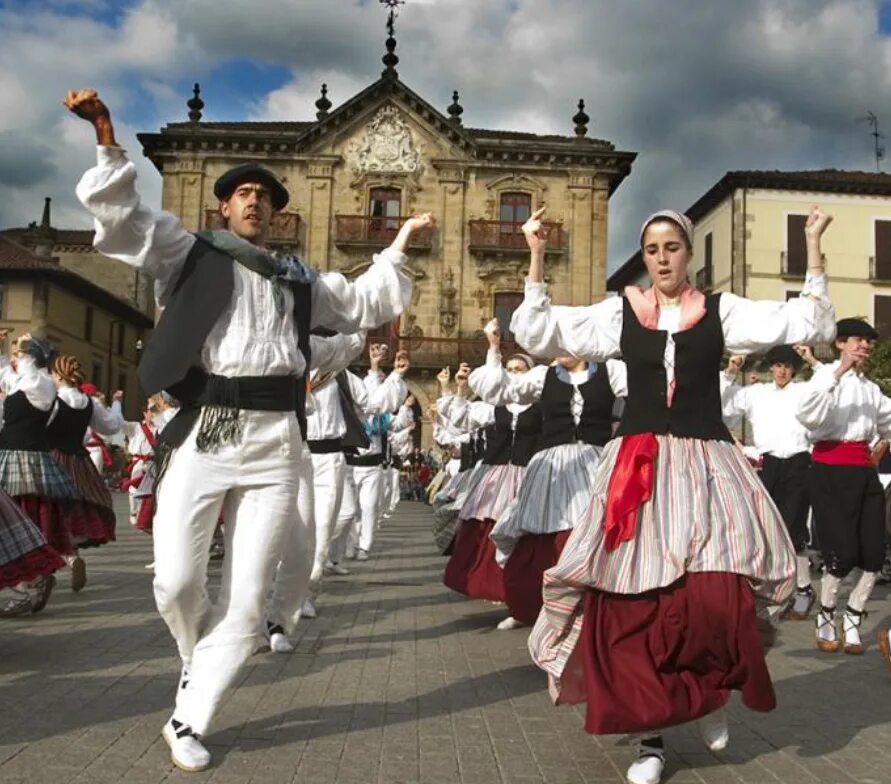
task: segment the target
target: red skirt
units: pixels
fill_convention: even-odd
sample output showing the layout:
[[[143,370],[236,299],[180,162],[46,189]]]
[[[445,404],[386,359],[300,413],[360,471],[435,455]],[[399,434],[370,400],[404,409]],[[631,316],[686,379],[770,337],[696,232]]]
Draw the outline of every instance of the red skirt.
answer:
[[[30,495],[12,497],[16,504],[35,524],[40,529],[50,548],[62,555],[72,555],[75,549],[67,517],[72,503],[64,501]]]
[[[506,603],[512,617],[528,625],[534,624],[542,607],[542,584],[544,571],[554,566],[558,560],[571,530],[545,534],[528,534],[521,537],[513,549],[503,569],[503,580]]]
[[[611,594],[589,589],[584,602],[584,615],[579,644],[587,706],[585,728],[591,734],[639,733],[679,725],[702,717],[724,706],[733,690],[740,690],[743,703],[752,710],[766,712],[776,707],[776,698],[764,658],[752,590],[743,576],[730,573],[690,573],[666,588],[637,595]]]
[[[86,453],[71,455],[54,449],[52,456],[73,481],[77,495],[66,510],[66,526],[70,533],[74,545],[79,548],[96,547],[115,540],[115,528],[116,524],[111,495],[105,483]]]
[[[0,566],[0,589],[14,587],[21,583],[28,583],[51,574],[65,565],[64,560],[51,548],[47,544],[24,554],[15,560]]]
[[[490,519],[484,520],[468,519],[459,522],[453,546],[453,552],[446,566],[443,582],[448,587],[471,598],[501,602],[505,602],[505,595],[502,570],[495,560],[496,548],[489,535],[496,521]]]

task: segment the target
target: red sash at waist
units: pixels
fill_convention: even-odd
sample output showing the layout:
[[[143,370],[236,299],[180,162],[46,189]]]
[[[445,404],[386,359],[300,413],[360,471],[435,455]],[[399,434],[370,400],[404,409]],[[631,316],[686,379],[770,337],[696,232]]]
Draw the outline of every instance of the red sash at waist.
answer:
[[[633,538],[636,530],[638,510],[651,497],[654,477],[655,460],[658,455],[658,441],[652,432],[623,436],[617,455],[616,463],[609,481],[604,521],[605,545],[607,551],[613,551],[623,542]]]
[[[847,466],[873,467],[868,442],[862,441],[819,441],[814,444],[812,455],[812,462],[821,464]]]

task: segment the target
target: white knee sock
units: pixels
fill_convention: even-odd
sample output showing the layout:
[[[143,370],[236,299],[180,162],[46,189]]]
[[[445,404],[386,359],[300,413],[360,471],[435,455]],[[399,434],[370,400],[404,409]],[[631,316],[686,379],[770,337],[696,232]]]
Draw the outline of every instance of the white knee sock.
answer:
[[[797,587],[799,590],[810,587],[811,583],[810,572],[810,563],[808,557],[805,555],[796,555],[796,563]]]
[[[848,601],[848,607],[859,612],[863,611],[870,597],[876,581],[876,573],[864,571],[850,595]]]
[[[834,609],[836,607],[838,592],[841,580],[825,571],[821,583],[821,605],[826,608],[830,608]]]

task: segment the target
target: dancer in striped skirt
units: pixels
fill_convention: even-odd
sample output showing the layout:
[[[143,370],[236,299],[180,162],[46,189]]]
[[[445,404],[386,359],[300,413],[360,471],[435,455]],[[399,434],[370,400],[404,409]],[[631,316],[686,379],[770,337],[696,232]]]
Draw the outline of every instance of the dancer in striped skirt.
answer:
[[[511,327],[519,343],[536,355],[570,354],[594,363],[621,355],[628,368],[628,397],[617,437],[604,451],[588,511],[576,524],[555,567],[544,574],[543,608],[528,642],[532,657],[549,675],[553,694],[560,703],[587,702],[585,730],[594,734],[637,733],[639,755],[626,773],[631,784],[659,783],[665,761],[661,729],[699,719],[701,735],[710,749],[724,748],[729,738],[724,707],[732,690],[740,690],[747,708],[771,711],[776,703],[756,620],[756,606],[786,603],[795,586],[795,553],[779,512],[722,421],[719,377],[724,350],[743,355],[779,344],[824,342],[834,337],[835,325],[820,253],[820,237],[831,219],[815,209],[807,220],[808,273],[801,296],[788,302],[753,302],[728,293],[705,296],[687,283],[693,243],[693,223],[683,214],[665,210],[648,218],[641,229],[641,252],[653,285],[647,292],[630,286],[623,296],[585,307],[553,307],[546,296],[543,271],[546,242],[538,210],[523,228],[533,255],[523,304],[514,312]]]
[[[495,524],[516,497],[527,465],[535,451],[541,432],[542,419],[540,406],[536,403],[493,405],[484,402],[468,404],[465,398],[458,398],[466,412],[467,426],[472,429],[491,428],[479,474],[461,509],[452,554],[445,568],[444,585],[471,598],[502,602],[506,600],[502,571],[495,558],[495,547],[489,536]],[[529,373],[535,362],[525,354],[515,354],[507,358],[506,371],[513,376]],[[462,363],[455,380],[470,376],[469,366]]]
[[[120,430],[124,421],[121,409],[122,391],[114,393],[112,409],[108,410],[94,401],[77,388],[85,381],[80,362],[74,356],[61,354],[54,357],[51,364],[51,373],[57,388],[58,397],[55,415],[47,428],[53,456],[74,482],[76,496],[68,511],[69,528],[74,548],[69,562],[71,569],[71,589],[77,593],[86,585],[86,565],[78,549],[100,546],[115,539],[115,518],[110,491],[95,467],[84,444],[87,429],[103,435],[112,435]]]
[[[537,365],[527,373],[511,376],[501,367],[499,323],[494,319],[484,328],[490,345],[486,364],[472,372],[469,385],[484,400],[495,405],[514,403],[539,403],[543,417],[542,432],[536,454],[530,461],[523,478],[519,494],[496,524],[490,535],[497,548],[496,559],[502,566],[506,600],[510,616],[499,624],[499,630],[534,624],[542,605],[542,580],[544,571],[555,565],[576,519],[583,515],[590,499],[591,487],[604,445],[612,438],[613,425],[628,389],[625,363],[612,359],[600,364],[588,363],[570,356],[559,357],[553,366]]]

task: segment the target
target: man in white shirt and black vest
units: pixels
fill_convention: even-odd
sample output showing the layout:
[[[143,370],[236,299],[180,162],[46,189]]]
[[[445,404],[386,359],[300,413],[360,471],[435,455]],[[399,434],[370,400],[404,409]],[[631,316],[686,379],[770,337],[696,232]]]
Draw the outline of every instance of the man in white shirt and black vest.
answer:
[[[174,714],[162,730],[177,767],[191,771],[208,768],[211,757],[199,739],[209,728],[220,701],[262,634],[264,604],[287,526],[294,516],[301,470],[306,462],[304,404],[310,328],[321,325],[347,334],[395,320],[410,299],[411,283],[400,271],[410,234],[434,223],[429,214],[407,219],[390,248],[377,255],[368,271],[351,283],[338,273],[316,274],[291,257],[279,256],[266,249],[272,216],[288,203],[289,193],[275,175],[256,163],[246,163],[221,175],[213,188],[229,230],[192,234],[173,214],[151,210],[141,202],[135,187],[136,170],[116,142],[109,111],[92,89],[67,94],[65,106],[95,127],[98,165],[85,173],[77,188],[79,198],[95,218],[95,247],[103,254],[132,265],[155,279],[155,295],[164,311],[140,362],[140,379],[146,395],[166,390],[184,404],[159,437],[170,451],[158,491],[153,531],[156,603],[177,644],[184,668]],[[210,541],[220,513],[224,515],[227,560],[217,601],[211,604],[205,585]]]
[[[816,622],[816,644],[820,651],[863,654],[864,648],[860,635],[860,625],[885,554],[885,497],[869,447],[879,438],[891,438],[891,400],[883,394],[877,385],[865,377],[862,369],[879,334],[862,319],[849,318],[838,321],[835,346],[840,359],[821,366],[808,383],[798,407],[797,418],[808,430],[813,445],[810,489],[816,532],[824,561],[819,611]],[[835,613],[840,582],[856,567],[863,573],[849,595],[840,633],[836,625]]]

